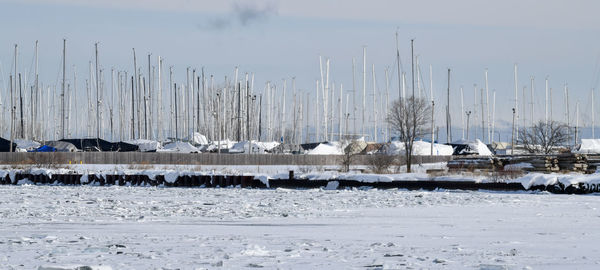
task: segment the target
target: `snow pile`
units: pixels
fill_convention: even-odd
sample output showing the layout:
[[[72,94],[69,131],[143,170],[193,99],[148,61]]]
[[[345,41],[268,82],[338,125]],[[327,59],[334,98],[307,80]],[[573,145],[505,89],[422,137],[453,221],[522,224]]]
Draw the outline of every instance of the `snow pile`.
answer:
[[[151,140],[139,139],[135,139],[137,140],[133,140],[125,141],[125,143],[136,145],[138,146],[140,151],[143,152],[153,152],[158,150],[161,146],[160,142]]]
[[[600,139],[581,139],[581,144],[577,150],[573,151],[574,153],[589,154],[599,154],[600,152]]]
[[[234,144],[229,150],[230,153],[244,153],[248,150],[249,146],[249,143],[252,148],[251,154],[252,153],[264,153],[270,151],[279,145],[279,143],[275,142],[270,142],[248,141],[242,141]]]
[[[466,140],[462,139],[463,140],[459,140],[452,143],[454,145],[466,145],[467,147],[463,149],[458,153],[456,153],[460,155],[463,154],[474,154],[482,156],[492,156],[493,154],[487,146],[482,142],[478,139],[474,140],[475,141],[470,140]]]
[[[172,142],[168,144],[167,144],[161,149],[158,151],[165,152],[169,152],[190,153],[197,153],[200,151],[195,147],[187,142],[181,142],[177,141],[179,142]]]
[[[413,155],[431,155],[431,143],[423,141],[415,141],[413,144]],[[405,153],[405,146],[403,142],[393,141],[385,147],[384,152],[389,155],[400,155]],[[447,156],[453,154],[453,148],[448,145],[433,143],[433,155],[440,156]]]
[[[27,151],[31,151],[36,149],[40,147],[42,145],[38,142],[29,140],[19,139],[14,140],[14,142],[15,143],[16,143],[18,149],[24,150]]]
[[[580,183],[587,184],[591,184],[600,185],[600,174],[597,173],[589,175],[579,174],[558,174],[554,173],[550,174],[536,173],[531,173],[522,177],[508,181],[515,183],[521,183],[524,188],[528,189],[533,186],[540,186],[538,185],[547,186],[554,185],[559,183],[565,186],[576,185]]]
[[[191,137],[190,139],[188,136],[187,140],[194,145],[204,145],[209,144],[209,142],[206,136],[201,134],[197,132],[194,132]]]
[[[221,150],[233,148],[232,147],[238,142],[234,141],[226,140],[223,140],[219,141],[213,141],[209,144],[201,148],[202,151],[205,152],[217,152],[218,148],[219,150],[219,144]]]
[[[338,142],[328,142],[326,143],[320,143],[318,146],[311,150],[307,151],[307,154],[312,155],[343,155],[343,151],[340,143]]]

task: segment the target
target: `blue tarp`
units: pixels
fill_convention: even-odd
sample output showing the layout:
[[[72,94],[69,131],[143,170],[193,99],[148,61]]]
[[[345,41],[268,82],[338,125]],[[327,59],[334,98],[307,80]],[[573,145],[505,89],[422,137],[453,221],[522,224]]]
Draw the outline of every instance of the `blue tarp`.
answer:
[[[33,152],[55,152],[58,150],[55,148],[50,146],[44,145],[32,151]]]

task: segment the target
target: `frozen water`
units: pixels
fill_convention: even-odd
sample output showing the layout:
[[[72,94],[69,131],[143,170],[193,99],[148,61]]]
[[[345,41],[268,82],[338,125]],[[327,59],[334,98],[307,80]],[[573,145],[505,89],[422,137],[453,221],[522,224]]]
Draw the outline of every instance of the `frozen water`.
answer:
[[[598,196],[551,195],[547,193],[505,193],[446,191],[427,192],[415,191],[362,189],[355,190],[277,190],[132,187],[50,186],[19,186],[0,186],[0,264],[3,268],[48,269],[75,269],[80,266],[87,266],[91,269],[220,268],[227,269],[255,268],[310,269],[378,269],[417,268],[491,269],[563,269],[568,268],[597,269],[600,263],[599,231],[597,227],[600,221]]]

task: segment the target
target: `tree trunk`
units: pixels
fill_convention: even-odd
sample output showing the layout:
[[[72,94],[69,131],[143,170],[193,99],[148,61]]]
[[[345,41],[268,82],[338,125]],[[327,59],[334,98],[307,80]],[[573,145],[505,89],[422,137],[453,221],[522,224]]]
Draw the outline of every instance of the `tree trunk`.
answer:
[[[411,159],[412,155],[412,151],[407,149],[410,149],[407,147],[405,147],[406,151],[405,152],[407,169],[407,173],[410,173],[411,171],[411,165],[412,161]],[[410,148],[412,149],[412,144]]]

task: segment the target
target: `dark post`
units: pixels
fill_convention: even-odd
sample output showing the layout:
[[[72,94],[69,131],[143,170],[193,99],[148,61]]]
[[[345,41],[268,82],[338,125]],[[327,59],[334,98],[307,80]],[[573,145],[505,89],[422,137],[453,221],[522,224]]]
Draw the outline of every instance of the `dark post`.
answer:
[[[21,125],[20,133],[21,139],[24,139],[24,121],[23,106],[22,87],[21,75],[19,72],[19,89],[20,107],[20,127]]]
[[[131,89],[131,94],[132,92],[131,99],[131,113],[132,111],[131,120],[131,134],[132,138],[130,139],[134,140],[135,138],[135,112],[134,108],[135,104],[135,98],[134,89],[135,85],[134,80],[134,76],[132,76],[131,79],[131,84],[132,82]]]

